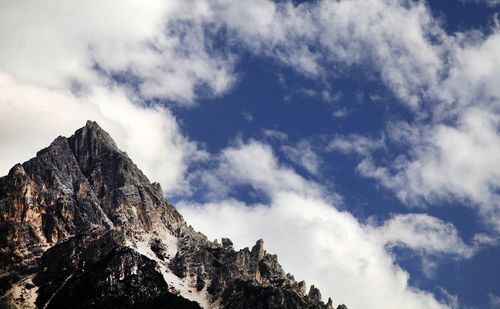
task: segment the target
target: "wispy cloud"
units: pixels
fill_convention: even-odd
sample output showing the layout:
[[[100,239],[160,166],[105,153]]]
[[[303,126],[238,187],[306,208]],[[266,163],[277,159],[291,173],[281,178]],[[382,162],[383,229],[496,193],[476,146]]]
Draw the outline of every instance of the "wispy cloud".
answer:
[[[463,3],[467,3],[484,4],[490,6],[496,6],[500,4],[500,1],[498,0],[457,0]]]
[[[288,159],[297,164],[306,170],[313,175],[318,175],[319,171],[322,164],[322,161],[312,148],[309,142],[303,140],[294,145],[283,145],[280,150],[283,152]]]
[[[288,139],[288,135],[285,133],[281,131],[274,129],[263,129],[262,131],[267,138],[271,139],[275,139],[281,141],[285,141]]]
[[[488,294],[489,299],[490,303],[490,309],[497,308],[500,306],[500,297],[496,295],[489,293],[491,294]]]
[[[253,115],[249,112],[245,111],[242,111],[242,115],[245,121],[250,122],[251,122],[255,119],[253,119]]]
[[[497,205],[499,200],[500,166],[496,158],[500,148],[500,138],[497,133],[500,118],[495,114],[472,108],[463,112],[456,125],[435,125],[427,127],[421,127],[416,131],[404,131],[400,136],[413,135],[406,141],[411,145],[410,157],[400,156],[390,167],[376,166],[373,161],[366,159],[358,167],[359,171],[366,176],[376,178],[385,186],[394,190],[400,199],[406,202],[413,203],[425,202],[432,204],[441,200],[456,199],[470,202],[466,204],[477,208],[483,219],[497,228],[500,227]],[[394,130],[393,135],[399,135]]]
[[[383,138],[378,139],[374,139],[364,136],[357,134],[353,134],[346,136],[337,136],[330,141],[325,150],[328,151],[335,151],[340,152],[346,154],[355,154],[360,155],[365,157],[369,156],[374,151],[386,147],[385,143]]]
[[[148,0],[140,3],[133,1],[88,1],[81,3],[70,1],[62,5],[57,1],[50,1],[43,4],[31,1],[22,1],[0,4],[0,34],[3,44],[0,54],[0,69],[14,75],[20,82],[28,82],[54,89],[69,89],[74,82],[84,86],[111,83],[114,75],[127,74],[136,86],[144,98],[162,98],[191,105],[200,93],[200,87],[204,88],[203,95],[220,95],[230,88],[236,79],[232,71],[234,60],[232,54],[213,54],[207,47],[204,26],[208,22],[213,22],[210,10],[204,1],[197,2]]]

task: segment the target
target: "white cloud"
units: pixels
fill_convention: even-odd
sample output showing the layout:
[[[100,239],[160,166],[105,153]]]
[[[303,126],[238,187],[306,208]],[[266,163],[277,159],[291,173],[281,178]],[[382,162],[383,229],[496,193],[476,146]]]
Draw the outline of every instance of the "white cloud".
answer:
[[[448,305],[451,309],[457,309],[461,308],[459,303],[458,296],[450,293],[448,291],[441,287],[438,287],[439,292],[443,295],[444,300]],[[461,307],[465,309],[467,307]]]
[[[364,175],[380,179],[382,184],[393,189],[402,200],[411,203],[421,202],[432,203],[442,199],[457,199],[478,204],[483,217],[500,226],[498,186],[498,163],[492,156],[498,149],[498,99],[500,95],[498,84],[500,68],[500,36],[497,20],[492,16],[493,33],[487,36],[477,31],[448,35],[441,27],[440,20],[434,18],[424,2],[381,1],[322,1],[294,6],[287,2],[277,4],[262,0],[251,4],[244,2],[233,3],[225,2],[220,13],[229,27],[237,33],[236,38],[246,43],[255,53],[268,55],[308,76],[323,80],[330,74],[334,76],[350,65],[372,68],[395,94],[415,112],[416,120],[393,132],[388,126],[387,134],[390,139],[409,150],[409,156],[401,155],[388,165],[373,161],[370,154],[383,146],[365,137],[349,138],[338,138],[330,145],[332,150],[361,154],[365,158],[358,168]],[[401,121],[393,126],[405,125]],[[430,119],[430,124],[420,120]],[[475,110],[483,110],[481,116]],[[490,5],[497,1],[487,1]]]
[[[251,139],[247,144],[238,139],[235,147],[230,147],[223,150],[218,159],[218,166],[216,170],[211,172],[221,179],[227,184],[229,182],[234,185],[239,184],[249,184],[255,189],[270,194],[276,191],[291,191],[298,192],[305,196],[314,196],[323,195],[318,185],[307,180],[298,175],[291,169],[280,166],[270,146]]]
[[[326,151],[337,151],[346,154],[357,154],[363,156],[369,156],[372,151],[386,147],[383,139],[376,140],[357,134],[351,134],[347,136],[337,136],[330,141],[326,148]]]
[[[378,234],[383,243],[392,246],[404,246],[410,248],[415,251],[420,251],[427,254],[452,253],[462,257],[470,257],[474,254],[476,249],[465,244],[463,242],[454,226],[439,219],[425,214],[407,214],[403,215],[396,215],[389,219],[380,227],[376,227],[372,232]]]
[[[371,158],[365,158],[358,167],[360,174],[380,180],[383,185],[394,190],[400,199],[406,202],[414,204],[425,202],[432,204],[441,200],[457,199],[468,202],[469,206],[475,206],[486,221],[500,227],[498,203],[499,199],[498,192],[500,188],[500,165],[497,159],[500,148],[500,137],[497,132],[500,122],[500,117],[486,111],[473,108],[466,109],[456,125],[438,125],[427,127],[421,127],[419,132],[408,131],[403,127],[404,132],[398,135],[404,136],[414,134],[419,134],[407,139],[411,149],[410,157],[401,156],[389,167],[377,166]]]
[[[289,2],[276,3],[264,0],[250,2],[242,1],[220,1],[217,13],[236,34],[234,39],[242,41],[252,50],[260,55],[268,55],[308,76],[323,78],[330,75],[336,76],[345,67],[370,63],[381,76],[385,83],[406,103],[414,107],[418,106],[421,94],[436,82],[443,67],[441,56],[446,51],[448,38],[423,2],[386,1],[382,0],[366,1],[361,0],[341,1],[321,1],[294,6]]]
[[[0,78],[0,143],[2,150],[2,160],[0,160],[0,174],[4,175],[16,163],[33,157],[37,151],[47,146],[58,135],[70,136],[76,129],[84,125],[87,119],[96,120],[116,141],[119,147],[126,152],[144,171],[150,180],[160,182],[165,191],[171,193],[179,193],[189,189],[184,175],[190,160],[197,160],[205,156],[195,143],[189,141],[182,135],[175,119],[167,109],[158,106],[146,108],[132,102],[122,89],[93,88],[86,97],[76,97],[67,91],[51,90],[42,87],[19,83],[11,76],[1,72]]]
[[[77,2],[68,1],[63,4],[55,0],[42,3],[26,0],[0,3],[0,34],[3,44],[0,54],[0,69],[13,75],[20,81],[53,88],[70,88],[74,83],[87,84],[105,83],[109,74],[126,74],[143,96],[165,98],[191,105],[199,95],[221,95],[232,87],[237,78],[234,67],[237,57],[226,49],[214,50],[216,33],[221,29],[230,30],[223,40],[228,40],[228,46],[243,45],[260,56],[265,55],[292,67],[308,76],[322,78],[331,75],[336,76],[346,67],[371,63],[386,83],[404,101],[415,107],[423,90],[436,83],[442,64],[441,56],[446,49],[448,39],[423,2],[412,3],[380,0],[321,1],[294,6],[290,1],[275,3],[269,0],[245,1],[209,0],[187,1],[168,1],[150,0],[139,2],[133,0],[119,1],[114,0]]]
[[[285,141],[288,139],[288,135],[285,133],[281,131],[273,129],[263,129],[262,131],[266,138],[267,137],[269,139],[274,139],[280,141]]]
[[[435,110],[435,116],[438,120],[444,116],[453,116],[461,112],[463,107],[480,106],[490,109],[494,107],[500,96],[500,92],[495,82],[500,78],[500,74],[497,69],[500,67],[500,28],[497,26],[491,35],[486,37],[475,32],[469,35],[458,36],[458,45],[454,48],[449,71],[449,75],[442,82],[435,85],[430,94],[442,102]],[[494,109],[492,111],[498,112],[498,110]]]
[[[490,308],[492,309],[500,307],[500,297],[496,295],[490,293],[488,296],[490,303]]]
[[[128,74],[127,78],[135,80],[143,97],[165,98],[191,105],[200,92],[200,86],[205,86],[205,95],[220,95],[229,89],[236,79],[232,72],[233,55],[211,54],[205,45],[206,38],[203,29],[203,23],[212,19],[204,1],[161,1],[157,0],[137,1],[132,0],[122,1],[109,0],[105,1],[65,2],[54,0],[42,3],[37,1],[22,0],[13,2],[5,1],[0,4],[0,37],[2,41],[0,52],[0,69],[15,76],[19,81],[59,89],[69,89],[76,83],[85,86],[107,83],[107,74]],[[97,65],[104,75],[94,69]]]
[[[332,114],[332,116],[336,118],[344,118],[348,116],[352,111],[347,109],[347,108],[336,109]]]
[[[281,264],[298,278],[320,287],[324,296],[329,295],[337,302],[343,302],[354,308],[368,308],[376,304],[383,304],[384,308],[446,308],[446,304],[440,304],[433,295],[410,286],[408,282],[409,274],[395,264],[390,248],[396,246],[404,246],[423,256],[436,256],[451,255],[462,258],[470,257],[475,251],[475,247],[470,247],[463,243],[453,225],[423,214],[395,215],[381,225],[374,223],[363,224],[347,212],[338,210],[335,206],[341,204],[339,200],[326,198],[323,189],[318,184],[306,180],[277,161],[270,147],[255,141],[238,144],[223,151],[220,159],[223,163],[215,170],[207,170],[205,174],[214,175],[230,189],[237,184],[247,184],[260,189],[270,197],[267,204],[248,204],[232,199],[223,199],[201,204],[182,201],[177,205],[188,222],[211,238],[230,237],[238,248],[253,244],[256,239],[263,238],[267,252],[278,253]],[[260,162],[257,167],[254,162]]]
[[[253,116],[250,112],[246,111],[242,111],[242,113],[241,113],[245,121],[250,122],[254,121]]]
[[[459,33],[454,36],[447,36],[425,6],[421,3],[403,6],[399,1],[323,1],[295,7],[288,4],[273,6],[269,11],[275,18],[267,18],[266,28],[275,30],[247,36],[248,45],[257,46],[271,46],[270,50],[278,49],[280,59],[289,64],[293,63],[307,74],[322,74],[319,70],[303,69],[293,53],[286,53],[296,44],[320,43],[324,57],[310,57],[310,61],[324,61],[334,63],[361,64],[367,61],[375,65],[383,80],[403,101],[415,107],[421,99],[438,101],[433,106],[421,105],[432,110],[417,109],[417,116],[430,112],[433,116],[431,125],[424,125],[417,120],[398,129],[401,122],[386,131],[391,141],[407,146],[411,157],[400,156],[388,167],[377,166],[370,156],[371,152],[382,147],[379,142],[361,136],[337,137],[330,145],[331,150],[361,154],[365,159],[358,168],[363,174],[380,179],[384,185],[395,190],[402,200],[414,202],[422,198],[431,204],[439,199],[469,200],[481,205],[481,211],[485,218],[497,218],[499,171],[494,155],[498,150],[498,100],[500,94],[497,82],[500,78],[500,33],[496,27],[490,36],[481,36],[477,32]],[[246,34],[260,30],[251,28],[243,19],[237,26],[244,39]],[[317,27],[321,27],[322,32],[319,37]],[[308,31],[301,32],[300,26]]]
[[[288,159],[302,167],[306,170],[313,175],[317,175],[322,164],[322,160],[320,158],[313,150],[309,142],[303,140],[292,146],[286,145],[281,146],[281,150],[285,155]]]
[[[422,96],[434,103],[415,113],[417,119],[412,122],[395,121],[387,124],[386,135],[389,141],[402,148],[404,152],[391,162],[377,162],[370,156],[375,148],[366,147],[355,151],[354,143],[336,143],[335,149],[346,151],[350,150],[363,154],[363,158],[358,168],[362,175],[378,179],[382,185],[393,190],[402,201],[412,204],[429,205],[445,200],[458,200],[477,208],[482,217],[498,229],[500,225],[500,209],[498,208],[500,179],[500,169],[496,155],[500,149],[500,137],[498,133],[500,112],[498,105],[500,94],[497,82],[500,78],[499,72],[500,64],[500,33],[497,24],[489,36],[475,32],[458,34],[443,39],[443,48],[448,51],[447,57],[441,56],[441,61],[446,64],[447,74],[434,78]],[[421,117],[430,114],[430,118]]]
[[[339,92],[334,94],[333,97],[329,90],[324,90],[321,92],[321,96],[324,101],[331,102],[336,102],[340,100],[342,96],[342,93]]]
[[[472,3],[481,4],[485,4],[489,6],[496,6],[500,4],[500,1],[498,0],[459,0],[460,2],[465,3]]]

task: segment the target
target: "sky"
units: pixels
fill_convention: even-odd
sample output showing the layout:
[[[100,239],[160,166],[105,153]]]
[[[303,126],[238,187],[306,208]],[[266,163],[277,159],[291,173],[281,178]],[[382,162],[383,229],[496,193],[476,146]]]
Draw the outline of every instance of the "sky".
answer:
[[[268,252],[277,254],[284,270],[320,288],[324,298],[332,297],[334,304],[346,303],[349,308],[448,308],[500,308],[500,47],[500,0],[320,0],[316,1],[226,0],[108,0],[68,1],[0,0],[0,174],[5,175],[14,164],[28,160],[59,135],[69,136],[89,119],[98,121],[152,181],[160,182],[166,196],[176,205],[188,223],[211,238],[231,237],[237,249],[251,246],[262,237]]]

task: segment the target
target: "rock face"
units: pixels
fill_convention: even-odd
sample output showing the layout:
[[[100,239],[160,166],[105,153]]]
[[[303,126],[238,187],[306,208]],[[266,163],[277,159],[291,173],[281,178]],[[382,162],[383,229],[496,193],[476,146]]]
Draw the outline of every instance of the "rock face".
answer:
[[[201,308],[332,308],[331,300],[324,304],[318,289],[312,287],[307,295],[305,283],[299,283],[282,269],[275,255],[265,253],[263,240],[258,240],[251,250],[247,248],[235,252],[232,241],[224,237],[221,245],[211,241],[188,226],[172,204],[164,197],[159,184],[151,183],[124,152],[120,151],[111,137],[94,122],[90,121],[69,138],[59,137],[48,147],[38,152],[36,157],[11,169],[8,175],[0,179],[0,308]]]

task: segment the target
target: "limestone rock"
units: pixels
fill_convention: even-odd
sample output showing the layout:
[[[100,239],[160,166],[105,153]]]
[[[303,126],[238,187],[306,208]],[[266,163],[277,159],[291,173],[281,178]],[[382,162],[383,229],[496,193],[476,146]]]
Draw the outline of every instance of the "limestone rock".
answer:
[[[306,285],[305,281],[301,281],[298,283],[298,287],[301,295],[304,296],[306,295]]]
[[[124,152],[120,151],[111,137],[94,122],[90,121],[69,138],[59,137],[48,147],[38,152],[36,157],[22,164],[15,165],[6,176],[0,178],[0,307],[45,308],[63,308],[107,307],[116,308],[140,307],[197,308],[201,305],[208,308],[331,308],[331,299],[326,305],[322,303],[320,291],[313,286],[306,297],[305,282],[296,282],[293,276],[284,272],[276,255],[265,253],[263,239],[258,240],[251,250],[247,248],[235,252],[231,239],[223,238],[220,245],[188,226],[172,204],[164,197],[159,183],[152,184]]]
[[[329,297],[325,308],[328,309],[333,309],[333,302],[331,298]],[[345,309],[347,309],[346,307]]]
[[[233,243],[230,239],[226,238],[222,238],[221,241],[223,247],[228,249],[232,249],[233,247]]]
[[[261,239],[259,239],[254,246],[251,251],[252,255],[252,257],[258,260],[261,260],[264,256],[264,241]]]
[[[313,285],[312,285],[308,294],[308,296],[312,301],[317,302],[321,302],[322,298],[320,291]]]

